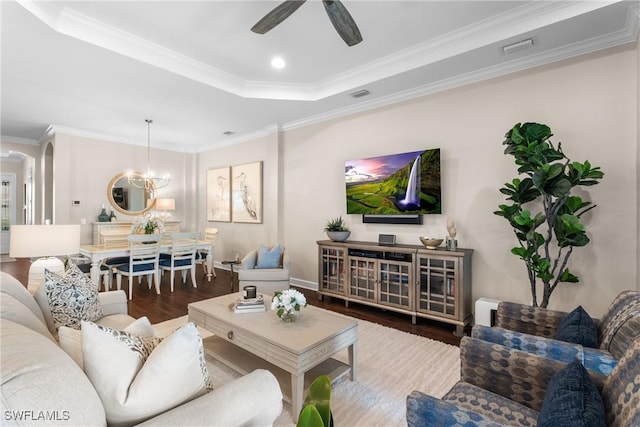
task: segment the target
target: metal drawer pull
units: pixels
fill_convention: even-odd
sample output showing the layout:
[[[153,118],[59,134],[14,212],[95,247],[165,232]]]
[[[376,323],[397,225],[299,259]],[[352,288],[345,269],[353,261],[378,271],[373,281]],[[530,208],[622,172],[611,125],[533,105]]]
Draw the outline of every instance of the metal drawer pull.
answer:
[[[229,340],[233,339],[233,331],[229,331],[227,335],[227,336]]]

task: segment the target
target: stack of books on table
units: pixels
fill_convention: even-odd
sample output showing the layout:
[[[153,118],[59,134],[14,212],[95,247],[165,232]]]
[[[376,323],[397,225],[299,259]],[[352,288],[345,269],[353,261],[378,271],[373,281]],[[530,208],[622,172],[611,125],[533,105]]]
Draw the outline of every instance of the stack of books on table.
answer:
[[[244,299],[240,299],[235,303],[234,312],[237,313],[263,312],[267,310],[266,309],[263,295],[258,295],[258,298]]]

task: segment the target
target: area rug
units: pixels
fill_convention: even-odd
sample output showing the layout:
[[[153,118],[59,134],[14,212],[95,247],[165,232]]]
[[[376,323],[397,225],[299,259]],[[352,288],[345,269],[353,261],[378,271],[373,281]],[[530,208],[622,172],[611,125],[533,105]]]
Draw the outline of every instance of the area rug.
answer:
[[[406,426],[406,397],[412,390],[418,390],[436,397],[442,397],[459,379],[459,371],[460,363],[458,347],[400,331],[358,319],[357,381],[353,382],[346,378],[339,379],[332,387],[331,405],[336,426]],[[208,366],[214,383],[214,387],[218,387],[240,376],[229,368],[207,356]],[[187,315],[154,325],[155,335],[162,336],[166,335],[187,321]],[[291,412],[291,405],[285,402],[283,411],[274,424],[276,426],[295,426]],[[334,357],[346,363],[347,351],[343,350]],[[210,333],[199,328],[203,337],[210,336]]]

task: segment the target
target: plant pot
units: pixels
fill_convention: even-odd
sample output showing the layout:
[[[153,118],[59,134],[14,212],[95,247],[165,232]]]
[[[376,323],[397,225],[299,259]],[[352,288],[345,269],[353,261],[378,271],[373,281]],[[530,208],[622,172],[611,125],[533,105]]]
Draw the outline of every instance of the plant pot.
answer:
[[[349,238],[350,234],[350,231],[326,231],[327,236],[333,241],[337,241],[340,242],[345,241]]]

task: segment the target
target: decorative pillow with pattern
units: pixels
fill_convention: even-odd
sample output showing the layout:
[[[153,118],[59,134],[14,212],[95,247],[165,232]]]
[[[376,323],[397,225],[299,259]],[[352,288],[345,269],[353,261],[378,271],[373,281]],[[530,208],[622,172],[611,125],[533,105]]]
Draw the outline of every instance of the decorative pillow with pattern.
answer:
[[[45,269],[44,278],[44,285],[49,306],[56,330],[62,326],[66,326],[75,329],[80,329],[80,321],[95,321],[104,316],[98,300],[98,286],[89,278],[73,263],[62,276]]]
[[[82,347],[82,337],[81,332],[82,331],[63,326],[58,329],[58,344],[83,370]],[[150,323],[147,317],[143,316],[129,324],[124,330],[124,332],[141,337],[145,337],[150,338],[154,337],[154,332]]]
[[[94,386],[103,403],[107,418],[107,424],[120,426],[137,424],[208,392],[212,389],[211,380],[205,361],[202,340],[194,324],[189,323],[181,327],[163,339],[141,337],[88,322],[82,322],[82,350],[85,373]]]

